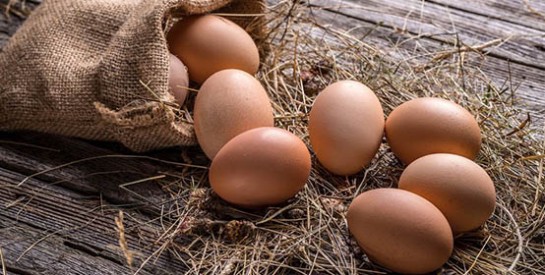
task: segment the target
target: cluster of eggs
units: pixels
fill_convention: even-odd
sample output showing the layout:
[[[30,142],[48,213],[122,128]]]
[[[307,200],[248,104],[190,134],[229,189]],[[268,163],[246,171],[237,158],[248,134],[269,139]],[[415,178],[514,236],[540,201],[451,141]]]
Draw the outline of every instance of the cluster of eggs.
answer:
[[[171,93],[180,105],[185,101],[189,79],[200,86],[194,105],[194,128],[199,145],[212,162],[209,173],[209,179],[212,189],[223,199],[240,207],[254,208],[281,203],[296,195],[304,186],[310,174],[311,166],[310,152],[303,141],[295,135],[285,130],[274,127],[273,109],[266,91],[259,81],[252,76],[258,71],[259,61],[259,52],[251,37],[240,26],[225,18],[213,15],[189,16],[175,23],[167,35],[167,39],[171,55],[169,84]]]
[[[308,129],[311,145],[319,162],[331,173],[346,176],[356,174],[369,164],[377,153],[384,135],[394,154],[407,166],[399,179],[398,188],[381,188],[362,193],[353,200],[347,214],[349,230],[369,259],[396,272],[405,273],[420,273],[431,272],[445,263],[452,253],[454,235],[475,229],[484,223],[493,212],[495,205],[495,191],[493,182],[484,170],[472,161],[480,150],[481,140],[479,125],[469,112],[455,103],[440,98],[420,98],[408,101],[394,109],[385,121],[380,101],[369,87],[355,81],[346,80],[334,83],[327,87],[316,97],[310,113]],[[292,198],[305,186],[311,171],[311,158],[308,148],[300,138],[285,130],[274,127],[273,109],[265,89],[254,77],[259,65],[259,53],[250,36],[236,24],[220,16],[204,15],[185,18],[174,25],[167,37],[171,56],[169,84],[172,94],[180,105],[185,101],[189,80],[200,85],[194,108],[194,122],[197,139],[203,151],[212,161],[209,173],[210,184],[215,193],[226,201],[241,207],[254,208],[278,204]]]
[[[355,198],[348,209],[347,220],[349,229],[362,249],[372,261],[399,273],[414,274],[431,272],[442,266],[449,258],[453,250],[454,237],[459,234],[473,230],[482,225],[494,211],[496,200],[495,188],[493,182],[485,170],[473,161],[481,147],[481,135],[479,126],[475,119],[467,110],[448,100],[437,98],[417,98],[404,103],[394,109],[385,121],[375,119],[383,114],[377,107],[377,100],[373,99],[357,108],[377,111],[371,119],[351,125],[344,125],[344,132],[339,129],[326,131],[330,140],[337,140],[322,150],[335,150],[336,142],[344,141],[349,144],[353,138],[350,134],[367,129],[375,129],[378,134],[372,135],[374,140],[359,142],[369,144],[368,150],[376,150],[379,140],[376,136],[382,137],[383,131],[393,153],[407,166],[402,173],[398,183],[398,188],[380,188],[364,192]],[[359,152],[352,146],[353,164],[354,170],[343,170],[335,165],[339,160],[329,163],[329,156],[315,148],[318,158],[325,167],[339,174],[353,173],[356,169],[357,156],[361,156],[360,163],[368,164],[373,156],[362,148]],[[353,102],[345,102],[344,106],[345,116],[355,111],[349,107]],[[313,147],[321,143],[313,142],[313,128],[309,128]],[[315,100],[315,106],[320,106],[321,94]],[[362,88],[360,94],[370,94],[370,90]],[[310,117],[310,125],[313,125],[313,110]],[[385,128],[376,127],[377,122]],[[351,167],[350,163],[346,163],[344,167]]]
[[[494,211],[496,198],[494,184],[484,169],[473,161],[480,149],[481,143],[480,127],[474,117],[462,107],[448,100],[437,98],[419,98],[408,101],[395,108],[385,121],[382,107],[377,97],[368,87],[356,81],[339,81],[325,88],[315,99],[309,118],[309,129],[310,141],[318,160],[329,171],[338,175],[351,175],[357,173],[370,163],[379,149],[384,133],[393,153],[407,166],[400,177],[397,188],[379,188],[362,193],[353,200],[348,210],[347,219],[349,230],[370,260],[399,273],[410,274],[431,272],[440,267],[448,260],[453,250],[454,236],[475,229],[482,225]]]

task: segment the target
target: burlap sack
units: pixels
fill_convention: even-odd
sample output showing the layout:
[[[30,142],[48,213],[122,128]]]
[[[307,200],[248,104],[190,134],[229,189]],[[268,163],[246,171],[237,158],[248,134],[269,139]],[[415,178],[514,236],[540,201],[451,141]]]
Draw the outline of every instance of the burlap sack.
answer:
[[[254,0],[44,0],[2,50],[0,56],[0,130],[31,130],[90,139],[121,142],[130,149],[138,152],[173,146],[195,144],[192,122],[185,120],[179,105],[174,104],[174,98],[168,91],[168,52],[165,36],[166,25],[172,15],[199,14],[219,10],[223,13],[256,14],[263,13],[263,2]],[[259,16],[244,16],[235,21],[245,27],[258,41],[261,34],[263,18]]]

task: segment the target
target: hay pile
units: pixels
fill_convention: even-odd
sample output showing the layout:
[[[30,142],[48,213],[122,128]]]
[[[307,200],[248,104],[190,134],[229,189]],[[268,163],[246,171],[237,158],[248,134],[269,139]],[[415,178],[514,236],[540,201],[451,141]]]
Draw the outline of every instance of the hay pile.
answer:
[[[522,274],[541,273],[545,268],[545,264],[542,260],[545,256],[545,213],[542,176],[543,146],[529,125],[520,125],[525,119],[524,112],[514,106],[512,91],[494,85],[479,69],[461,61],[455,48],[429,56],[428,61],[417,60],[403,54],[387,55],[376,47],[342,32],[323,27],[315,22],[310,8],[292,1],[283,1],[270,8],[272,33],[267,37],[273,47],[258,76],[271,96],[276,113],[276,125],[301,136],[308,145],[307,117],[316,92],[335,80],[354,79],[365,83],[377,93],[387,114],[396,106],[414,97],[433,96],[447,98],[460,104],[478,116],[483,135],[483,146],[477,162],[486,169],[496,184],[498,203],[494,216],[480,229],[457,238],[455,251],[443,270],[445,274],[493,274],[510,272]],[[281,206],[250,212],[239,210],[223,203],[209,191],[204,171],[183,174],[183,185],[190,190],[181,195],[185,205],[181,207],[176,221],[159,241],[190,268],[189,273],[210,274],[351,274],[378,273],[386,271],[369,262],[349,235],[344,217],[348,205],[355,196],[363,191],[379,187],[395,187],[403,167],[395,158],[385,142],[376,158],[363,172],[351,177],[334,177],[314,162],[311,177],[306,187],[296,198]],[[465,62],[472,60],[469,54]]]
[[[539,133],[527,123],[524,111],[516,107],[512,91],[504,87],[495,86],[479,68],[469,65],[478,54],[468,53],[463,60],[455,47],[417,59],[417,53],[385,52],[363,39],[357,39],[343,32],[321,26],[315,22],[311,9],[298,1],[285,0],[271,6],[269,12],[271,32],[267,38],[271,48],[258,76],[268,91],[275,109],[276,125],[298,135],[308,144],[307,117],[316,93],[334,80],[357,79],[372,88],[380,99],[386,114],[405,101],[422,96],[442,97],[455,101],[477,116],[483,135],[483,144],[477,163],[484,167],[496,184],[498,204],[495,213],[482,228],[457,238],[453,255],[444,267],[443,274],[496,274],[500,273],[537,274],[545,271],[545,202],[543,180],[544,145]],[[161,216],[141,223],[160,223],[164,229],[154,241],[157,245],[156,253],[136,263],[141,267],[153,264],[154,257],[167,252],[186,266],[189,274],[370,274],[387,272],[368,261],[348,233],[345,216],[348,205],[361,192],[379,187],[395,187],[404,166],[392,155],[385,141],[371,165],[357,175],[348,177],[333,176],[314,161],[310,180],[305,188],[297,197],[282,205],[254,211],[241,210],[224,203],[210,191],[205,167],[189,166],[178,172],[177,182],[163,181],[165,190],[171,190],[175,203],[172,209],[165,209]],[[183,155],[185,161],[200,164],[204,155],[193,150]]]

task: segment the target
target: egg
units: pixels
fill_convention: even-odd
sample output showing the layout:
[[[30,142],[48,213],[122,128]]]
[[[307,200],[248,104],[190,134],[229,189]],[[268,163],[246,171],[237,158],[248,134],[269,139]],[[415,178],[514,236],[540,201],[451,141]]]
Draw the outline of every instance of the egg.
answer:
[[[199,144],[207,156],[212,159],[224,144],[234,137],[243,132],[254,128],[263,127],[272,127],[274,123],[273,110],[268,96],[265,90],[258,80],[244,71],[233,69],[219,71],[207,79],[198,92],[195,102],[194,109],[194,127],[196,136]]]
[[[172,26],[167,35],[168,44],[170,51],[178,57],[188,68],[190,79],[198,83],[202,83],[210,76],[216,72],[226,69],[239,69],[253,75],[257,72],[259,65],[259,53],[256,45],[248,33],[235,23],[223,17],[212,15],[196,15],[183,18]]]
[[[349,230],[370,260],[395,272],[406,274],[418,274],[431,272],[441,267],[449,258],[453,250],[453,238],[450,226],[441,212],[432,204],[420,196],[404,190],[389,188],[382,188],[365,192],[356,197],[350,205],[347,214],[347,219]]]
[[[457,154],[471,159],[475,159],[480,149],[481,143],[481,134],[479,126],[472,114],[456,103],[444,99],[427,97],[414,99],[404,103],[394,109],[386,120],[385,131],[388,143],[392,151],[403,163],[408,164],[420,157],[434,153],[448,153]]]
[[[170,63],[169,72],[169,89],[175,99],[176,103],[182,106],[187,96],[189,83],[188,74],[186,69],[184,65],[175,55],[169,54],[169,65]]]
[[[311,145],[319,161],[326,169],[335,174],[342,175],[348,175],[355,174],[369,164],[376,154],[380,146],[384,130],[384,116],[382,106],[373,91],[363,84],[355,81],[343,80],[332,84],[325,88],[316,98],[309,116],[309,132]]]
[[[283,202],[295,196],[304,186],[310,174],[311,164],[310,154],[305,144],[295,135],[285,130],[271,127],[263,127],[247,131],[230,140],[218,153],[212,162],[209,173],[209,179],[212,189],[224,200],[241,207],[254,208],[278,204]]]
[[[449,222],[452,229],[455,233],[465,232],[478,228],[490,217],[494,210],[496,201],[495,187],[491,179],[484,169],[474,162],[464,157],[452,154],[431,154],[420,158],[411,163],[403,172],[398,183],[399,188],[418,194],[434,204],[445,216]]]

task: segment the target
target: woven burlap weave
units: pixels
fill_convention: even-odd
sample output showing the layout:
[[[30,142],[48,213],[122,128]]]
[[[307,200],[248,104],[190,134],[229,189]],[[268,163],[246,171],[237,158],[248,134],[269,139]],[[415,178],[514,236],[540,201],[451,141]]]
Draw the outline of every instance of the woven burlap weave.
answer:
[[[173,146],[195,144],[193,127],[191,123],[182,119],[180,108],[174,102],[174,98],[168,91],[168,52],[165,36],[165,23],[172,15],[199,14],[219,10],[223,13],[252,14],[262,14],[262,1],[244,0],[44,0],[0,52],[0,130],[30,130],[89,139],[120,142],[130,149],[138,152]],[[258,41],[262,30],[260,24],[249,24],[251,17],[239,17],[238,23],[245,27]]]

